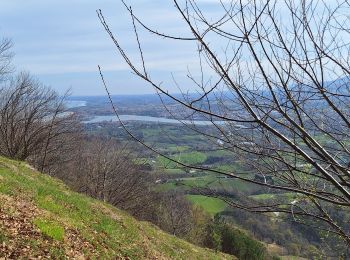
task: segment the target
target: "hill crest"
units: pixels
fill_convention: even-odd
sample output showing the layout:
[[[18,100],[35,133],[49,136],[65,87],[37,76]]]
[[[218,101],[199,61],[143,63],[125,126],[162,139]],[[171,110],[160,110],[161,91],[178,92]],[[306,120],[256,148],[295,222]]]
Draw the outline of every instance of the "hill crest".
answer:
[[[211,250],[198,247],[164,232],[150,223],[137,221],[126,213],[110,205],[70,190],[60,181],[38,172],[25,163],[10,160],[0,157],[0,257],[11,258],[25,257],[73,258],[83,259],[87,258],[122,259],[236,259],[232,256],[218,253]]]

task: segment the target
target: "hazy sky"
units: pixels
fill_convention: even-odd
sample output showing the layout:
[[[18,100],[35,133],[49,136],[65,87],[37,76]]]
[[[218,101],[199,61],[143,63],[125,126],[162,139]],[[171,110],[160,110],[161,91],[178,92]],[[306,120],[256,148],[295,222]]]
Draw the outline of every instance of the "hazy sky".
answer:
[[[130,18],[119,0],[9,0],[0,0],[0,36],[12,38],[16,55],[13,61],[19,70],[29,70],[43,82],[61,92],[71,87],[74,95],[103,95],[104,91],[97,70],[97,64],[102,66],[113,94],[132,94],[153,93],[153,90],[135,77],[121,60],[115,48],[99,22],[95,10],[102,9],[113,30],[119,38],[122,44],[129,49],[132,57],[136,52],[136,47],[132,30]],[[143,45],[147,62],[155,77],[161,78],[167,76],[172,72],[176,75],[182,74],[195,62],[196,58],[193,54],[194,46],[187,43],[170,44],[165,40],[160,40],[147,33],[141,33]],[[166,30],[176,34],[189,35],[185,25],[176,11],[171,1],[159,0],[154,1],[146,0],[127,1],[133,5],[135,14],[142,17],[146,23],[162,31]],[[217,6],[217,0],[200,0],[205,10],[214,10]],[[169,87],[169,91],[177,91],[173,88]]]

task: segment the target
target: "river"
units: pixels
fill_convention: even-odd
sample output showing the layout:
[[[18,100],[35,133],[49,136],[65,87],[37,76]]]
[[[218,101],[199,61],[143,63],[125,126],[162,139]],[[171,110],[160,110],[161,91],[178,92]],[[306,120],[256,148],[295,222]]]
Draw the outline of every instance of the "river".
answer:
[[[194,120],[195,121],[187,120],[183,120],[179,121],[179,120],[160,117],[143,116],[135,115],[120,115],[120,120],[124,122],[132,121],[149,122],[157,123],[172,124],[192,124],[200,126],[209,126],[213,124],[214,123],[210,121]],[[85,123],[96,123],[112,121],[114,122],[118,121],[118,118],[114,115],[109,115],[107,116],[97,116],[87,121],[82,122]],[[223,121],[214,121],[215,124],[219,125],[223,125],[226,123]]]

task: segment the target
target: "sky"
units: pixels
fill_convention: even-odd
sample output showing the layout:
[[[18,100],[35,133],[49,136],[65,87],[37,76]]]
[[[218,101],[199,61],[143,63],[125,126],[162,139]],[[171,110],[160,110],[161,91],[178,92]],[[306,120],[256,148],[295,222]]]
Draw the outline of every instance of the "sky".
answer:
[[[0,37],[11,38],[14,44],[13,50],[15,54],[14,63],[18,71],[25,70],[30,72],[46,85],[50,86],[61,93],[70,88],[73,95],[104,95],[105,93],[96,66],[101,65],[112,94],[139,94],[154,93],[153,89],[133,75],[116,51],[116,49],[97,18],[96,10],[101,9],[114,32],[120,40],[123,46],[127,47],[130,55],[136,58],[137,48],[130,18],[119,0],[0,0]],[[143,31],[140,35],[145,53],[145,57],[149,68],[155,77],[161,81],[163,77],[168,77],[173,73],[181,78],[191,64],[194,64],[197,60],[193,54],[196,46],[188,43],[177,43],[169,45],[167,41],[155,37]],[[161,31],[167,31],[175,34],[191,36],[173,5],[171,1],[158,0],[154,1],[144,0],[131,0],[127,2],[133,6],[134,13],[139,16],[149,25]],[[200,0],[204,8],[210,11],[218,2],[214,0]],[[169,86],[169,91],[176,92],[175,86]]]
[[[98,64],[102,69],[111,94],[149,94],[155,92],[153,88],[133,74],[122,59],[112,41],[104,30],[97,17],[96,10],[101,9],[111,29],[122,46],[136,65],[141,66],[138,51],[138,47],[133,30],[132,22],[128,13],[120,0],[0,0],[0,37],[11,38],[14,44],[13,51],[15,53],[14,64],[19,72],[23,70],[30,72],[46,85],[50,86],[60,93],[64,93],[67,89],[71,89],[72,95],[81,96],[90,95],[106,95],[105,91],[97,69]],[[139,34],[146,63],[152,79],[169,92],[179,92],[179,87],[191,92],[195,91],[187,77],[188,70],[196,77],[200,78],[199,63],[196,43],[187,41],[174,41],[157,37],[140,29]],[[178,36],[191,37],[191,33],[175,7],[172,0],[125,0],[127,4],[132,6],[134,14],[154,30]],[[204,14],[214,20],[222,15],[222,8],[219,0],[196,0]],[[216,37],[212,39],[205,39],[210,43],[210,47],[216,46],[219,53],[227,47],[226,43]],[[204,68],[205,76],[210,79],[213,72],[208,68]],[[280,19],[288,24],[288,19],[284,19],[284,10],[279,10]],[[227,5],[233,0],[220,0]],[[326,0],[330,4],[337,0]]]

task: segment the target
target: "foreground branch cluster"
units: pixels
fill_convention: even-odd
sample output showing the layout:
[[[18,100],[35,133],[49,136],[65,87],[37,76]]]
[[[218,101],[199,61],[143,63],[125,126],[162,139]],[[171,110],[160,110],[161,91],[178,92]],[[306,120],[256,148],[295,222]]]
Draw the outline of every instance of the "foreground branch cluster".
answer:
[[[290,214],[295,220],[341,238],[350,246],[350,231],[348,223],[350,212],[350,30],[349,16],[350,8],[348,0],[329,3],[325,1],[275,1],[218,1],[216,8],[221,10],[221,16],[213,15],[197,0],[173,0],[173,4],[188,31],[186,36],[174,35],[151,28],[136,15],[126,2],[122,1],[131,17],[140,58],[136,61],[121,44],[119,38],[113,33],[100,9],[98,15],[101,23],[130,69],[157,91],[161,98],[170,98],[183,107],[184,116],[204,119],[212,122],[211,130],[198,127],[195,123],[184,125],[213,142],[213,149],[230,151],[235,157],[243,159],[245,164],[256,174],[254,178],[231,171],[224,171],[196,165],[188,165],[170,158],[181,166],[217,173],[279,191],[295,193],[297,198],[286,203],[279,202],[264,204],[248,200],[244,203],[227,198],[223,198],[233,206],[255,212],[274,212]],[[142,47],[141,30],[154,34],[155,40],[192,41],[196,47],[194,55],[199,59],[198,68],[192,68],[196,73],[189,72],[186,76],[196,94],[186,94],[186,89],[179,95],[168,94],[166,83],[158,84],[147,67],[147,54]],[[155,148],[147,146],[155,152],[166,157]],[[175,118],[182,119],[177,111]],[[169,106],[168,111],[174,113]]]

